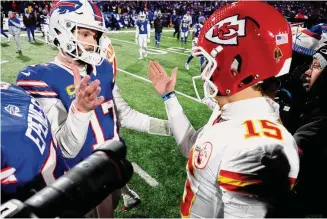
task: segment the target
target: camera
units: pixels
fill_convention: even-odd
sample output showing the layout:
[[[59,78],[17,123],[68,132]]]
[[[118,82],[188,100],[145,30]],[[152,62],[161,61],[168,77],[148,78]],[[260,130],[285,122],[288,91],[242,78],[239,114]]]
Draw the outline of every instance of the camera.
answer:
[[[126,155],[126,146],[117,141],[108,141],[98,147],[88,158],[81,162],[52,184],[44,188],[28,199],[24,202],[14,199],[4,203],[1,207],[1,218],[36,218],[75,217],[82,217],[115,190],[121,188],[128,183],[132,176],[133,172],[133,168],[130,162],[125,159]]]

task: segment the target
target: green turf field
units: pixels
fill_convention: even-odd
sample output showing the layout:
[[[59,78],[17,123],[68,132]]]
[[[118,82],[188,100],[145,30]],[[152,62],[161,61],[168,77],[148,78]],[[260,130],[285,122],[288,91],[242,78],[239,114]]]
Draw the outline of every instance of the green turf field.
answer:
[[[129,149],[128,154],[129,160],[135,163],[159,183],[157,186],[150,186],[145,180],[135,173],[129,185],[134,190],[140,195],[142,202],[139,207],[128,212],[121,212],[122,200],[116,211],[116,217],[180,217],[179,210],[179,203],[181,199],[186,176],[185,170],[186,160],[181,154],[177,145],[173,137],[167,137],[155,136],[130,130],[121,129],[121,135],[124,139]],[[118,65],[117,82],[121,90],[121,94],[130,106],[139,111],[147,114],[151,116],[163,119],[167,118],[165,111],[163,102],[150,83],[132,76],[131,74],[143,77],[147,79],[147,66],[150,60],[158,60],[170,74],[171,70],[177,66],[178,70],[176,90],[195,98],[195,94],[192,83],[192,76],[199,74],[199,59],[192,59],[189,71],[185,70],[184,64],[190,52],[180,48],[180,43],[174,38],[172,38],[172,32],[163,32],[160,49],[154,48],[154,37],[152,32],[150,47],[150,51],[162,54],[149,54],[147,58],[142,60],[138,60],[138,45],[136,45],[134,39],[135,33],[121,33],[110,33],[109,36],[112,40],[113,44],[118,60]],[[58,52],[57,49],[47,46],[42,42],[43,38],[37,35],[37,43],[27,43],[27,36],[21,36],[22,43],[23,55],[18,55],[15,51],[16,47],[15,42],[5,43],[4,38],[1,38],[1,81],[14,83],[19,70],[28,65],[41,63],[52,61]],[[178,95],[179,100],[195,129],[202,127],[207,121],[210,115],[210,110],[204,105],[184,96]],[[191,45],[190,39],[186,48],[190,49]]]

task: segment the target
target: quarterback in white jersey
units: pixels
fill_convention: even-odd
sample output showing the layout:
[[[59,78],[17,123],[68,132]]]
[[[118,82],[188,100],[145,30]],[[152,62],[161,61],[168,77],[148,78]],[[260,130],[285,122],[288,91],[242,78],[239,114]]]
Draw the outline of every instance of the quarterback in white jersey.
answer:
[[[297,146],[292,136],[281,123],[279,119],[279,106],[269,96],[274,87],[275,77],[288,73],[291,61],[292,49],[291,32],[288,24],[282,15],[274,8],[263,2],[237,2],[228,5],[216,11],[204,25],[200,33],[197,46],[192,49],[193,56],[205,56],[205,61],[202,66],[201,75],[193,77],[203,81],[204,92],[205,98],[201,99],[195,85],[195,90],[198,98],[204,101],[210,97],[219,105],[220,111],[216,109],[207,124],[197,132],[193,129],[175,95],[174,89],[176,82],[177,67],[173,70],[170,78],[158,62],[150,62],[148,75],[157,91],[163,97],[172,132],[184,156],[188,158],[187,167],[187,178],[180,208],[182,217],[195,217],[214,218],[218,217],[239,218],[251,217],[255,218],[270,217],[287,217],[289,213],[288,208],[292,187],[297,177],[299,169],[299,160]],[[265,17],[266,13],[272,17],[268,21]],[[264,56],[259,54],[271,54]]]

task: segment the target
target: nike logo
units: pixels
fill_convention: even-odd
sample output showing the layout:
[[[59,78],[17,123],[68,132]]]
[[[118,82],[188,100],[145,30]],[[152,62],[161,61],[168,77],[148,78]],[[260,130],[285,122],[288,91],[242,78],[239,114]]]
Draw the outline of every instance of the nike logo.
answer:
[[[22,74],[26,76],[30,76],[31,73],[29,72],[21,72]]]

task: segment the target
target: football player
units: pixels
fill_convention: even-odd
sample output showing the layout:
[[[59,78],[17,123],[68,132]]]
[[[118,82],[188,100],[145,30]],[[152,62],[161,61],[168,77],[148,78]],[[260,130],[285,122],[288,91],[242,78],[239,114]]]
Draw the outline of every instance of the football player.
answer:
[[[114,72],[114,63],[110,63],[101,57],[101,52],[104,48],[103,40],[106,35],[105,23],[99,7],[91,1],[81,0],[77,1],[55,1],[50,12],[50,36],[59,51],[58,55],[53,62],[25,67],[17,76],[17,85],[22,87],[39,101],[48,117],[54,136],[58,141],[67,164],[72,167],[89,156],[96,147],[108,140],[121,140],[118,134],[118,127],[112,92],[115,83]],[[114,202],[110,197],[99,206],[108,206],[108,210],[99,213],[101,217],[113,217]]]
[[[23,201],[32,196],[35,192],[52,183],[58,178],[64,174],[68,169],[62,157],[60,148],[57,146],[56,139],[52,138],[51,127],[39,103],[22,89],[17,86],[4,82],[0,82],[1,104],[1,197],[2,203],[14,198]]]
[[[46,44],[49,44],[49,40],[51,39],[48,39],[49,35],[49,21],[48,12],[45,8],[42,12],[43,14],[40,16],[41,20],[41,27],[43,31],[42,34],[43,32],[43,37],[45,37]]]
[[[157,120],[147,116],[136,116],[132,119],[126,119],[135,116],[136,112],[120,102],[116,94],[119,90],[115,89],[116,61],[113,56],[107,60],[102,57],[109,52],[107,37],[102,16],[97,5],[89,1],[80,1],[58,1],[52,8],[50,15],[50,34],[59,50],[58,55],[53,62],[24,68],[17,77],[17,84],[37,98],[45,110],[50,121],[51,127],[63,150],[63,155],[70,166],[74,166],[82,160],[89,156],[97,145],[112,139],[121,140],[118,134],[119,121],[123,127],[135,126],[139,130],[151,132],[150,128],[159,124],[166,124],[161,120]],[[127,209],[132,205],[127,205]]]
[[[143,11],[139,14],[139,18],[136,23],[136,27],[135,42],[139,44],[139,55],[140,55],[139,59],[143,59],[143,54],[145,58],[146,56],[147,58],[147,43],[150,43],[150,24],[148,20],[146,19],[146,15]]]
[[[202,28],[205,21],[205,17],[204,16],[200,16],[198,19],[198,24],[195,24],[193,28],[192,39],[192,48],[196,46],[198,39],[199,34],[201,29]],[[188,71],[189,69],[189,64],[190,62],[193,58],[192,53],[188,58],[185,64],[185,67]],[[200,65],[202,65],[204,61],[204,58],[202,57],[200,57]]]
[[[191,21],[189,19],[188,15],[185,14],[182,19],[180,26],[181,38],[181,47],[182,47],[186,48],[186,44],[188,36],[188,34],[190,29],[190,25]]]
[[[223,217],[237,218],[252,217],[258,218],[269,217],[286,217],[291,198],[290,190],[297,177],[299,169],[299,161],[297,145],[293,137],[280,122],[278,114],[278,104],[267,97],[275,77],[288,73],[291,62],[292,50],[292,41],[290,28],[284,17],[273,7],[263,2],[239,2],[227,5],[213,13],[203,27],[200,33],[197,46],[192,50],[194,56],[204,55],[205,61],[202,67],[201,75],[194,77],[203,81],[205,98],[214,98],[220,107],[220,112],[215,119],[210,120],[201,130],[195,131],[185,115],[182,108],[177,99],[174,90],[176,80],[177,68],[173,69],[171,79],[158,62],[150,62],[148,74],[157,92],[163,97],[171,129],[184,156],[188,158],[187,167],[187,178],[180,208],[182,217],[202,217],[206,218]],[[195,86],[196,95],[201,99]],[[271,19],[265,18],[268,13]]]

